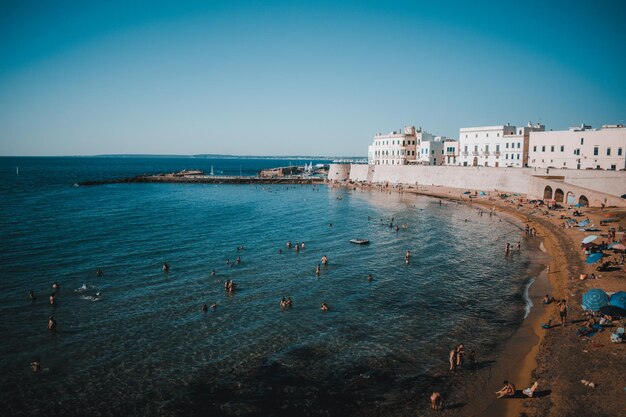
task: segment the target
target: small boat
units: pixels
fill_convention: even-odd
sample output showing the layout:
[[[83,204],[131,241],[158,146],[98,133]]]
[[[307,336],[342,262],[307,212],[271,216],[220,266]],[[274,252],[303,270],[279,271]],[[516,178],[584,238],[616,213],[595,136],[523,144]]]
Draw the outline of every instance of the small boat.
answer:
[[[369,240],[365,239],[351,239],[350,242],[356,244],[362,245],[365,244],[369,244]]]

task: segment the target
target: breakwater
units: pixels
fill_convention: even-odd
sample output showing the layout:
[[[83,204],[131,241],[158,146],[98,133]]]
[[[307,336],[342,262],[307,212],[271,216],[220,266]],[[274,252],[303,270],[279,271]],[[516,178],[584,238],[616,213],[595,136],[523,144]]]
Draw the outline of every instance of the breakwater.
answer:
[[[173,174],[159,174],[155,175],[141,175],[132,177],[112,179],[83,181],[76,183],[80,186],[91,186],[122,183],[187,183],[210,184],[315,184],[324,183],[325,178],[319,177],[282,177],[270,178],[239,176],[212,176],[204,175],[180,176]]]

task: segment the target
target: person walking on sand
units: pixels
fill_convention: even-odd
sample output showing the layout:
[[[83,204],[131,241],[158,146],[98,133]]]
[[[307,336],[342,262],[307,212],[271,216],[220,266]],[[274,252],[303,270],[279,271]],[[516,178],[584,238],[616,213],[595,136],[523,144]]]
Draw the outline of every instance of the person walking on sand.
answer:
[[[566,322],[567,312],[568,308],[567,304],[567,300],[564,299],[558,303],[559,313],[559,314],[561,321],[562,326],[564,327]]]
[[[449,356],[450,370],[454,372],[456,368],[456,357],[457,351],[454,347],[450,352]]]
[[[438,411],[443,409],[443,398],[440,392],[433,392],[430,397],[431,405],[432,410]]]

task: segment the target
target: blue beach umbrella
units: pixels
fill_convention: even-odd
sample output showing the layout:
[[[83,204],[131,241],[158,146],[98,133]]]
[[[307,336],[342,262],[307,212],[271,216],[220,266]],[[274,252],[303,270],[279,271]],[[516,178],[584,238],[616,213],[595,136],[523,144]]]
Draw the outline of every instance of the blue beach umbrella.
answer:
[[[598,311],[603,307],[609,305],[609,296],[601,289],[596,288],[588,291],[582,296],[582,304],[583,308],[587,310]]]
[[[591,235],[586,237],[582,240],[583,245],[591,242],[597,239],[599,237],[595,235]]]
[[[578,226],[583,227],[589,224],[590,222],[590,221],[586,219],[584,220],[578,224]]]
[[[600,252],[596,252],[589,255],[586,260],[586,264],[593,264],[601,260],[603,256],[604,255]]]
[[[610,296],[609,304],[616,307],[626,310],[626,292],[624,291],[620,291],[615,293]]]

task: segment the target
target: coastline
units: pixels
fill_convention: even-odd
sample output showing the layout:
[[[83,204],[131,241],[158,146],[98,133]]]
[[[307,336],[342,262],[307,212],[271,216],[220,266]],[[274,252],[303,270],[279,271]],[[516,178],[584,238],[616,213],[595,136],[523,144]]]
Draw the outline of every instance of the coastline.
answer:
[[[533,304],[531,310],[511,336],[506,340],[498,351],[495,363],[490,366],[488,379],[483,385],[475,390],[475,396],[460,408],[447,411],[453,415],[484,416],[502,415],[510,417],[523,415],[528,416],[542,416],[568,409],[568,396],[560,393],[559,386],[576,386],[569,375],[563,375],[562,370],[551,370],[554,352],[560,352],[565,342],[557,335],[558,331],[567,331],[569,327],[546,330],[540,326],[551,318],[555,323],[555,306],[542,305],[541,298],[547,293],[559,299],[570,299],[570,317],[581,313],[578,295],[568,285],[570,278],[584,272],[583,257],[578,249],[575,237],[560,230],[559,225],[543,217],[543,213],[523,212],[513,201],[503,200],[488,195],[483,198],[469,198],[463,194],[465,190],[436,186],[420,186],[416,188],[386,187],[346,183],[341,185],[356,189],[406,193],[443,199],[469,205],[476,205],[488,210],[494,206],[499,215],[518,224],[528,223],[537,230],[537,250],[543,253],[533,260],[539,268],[535,282],[529,287],[529,296]],[[504,379],[508,379],[515,384],[518,391],[530,386],[534,381],[539,380],[538,394],[532,399],[523,396],[507,400],[497,400],[492,393],[500,388]],[[625,402],[623,397],[610,402],[618,407]],[[592,379],[606,385],[601,376],[597,375]],[[575,327],[570,326],[569,340]],[[586,400],[592,404],[597,401]],[[577,350],[570,345],[571,350]]]

